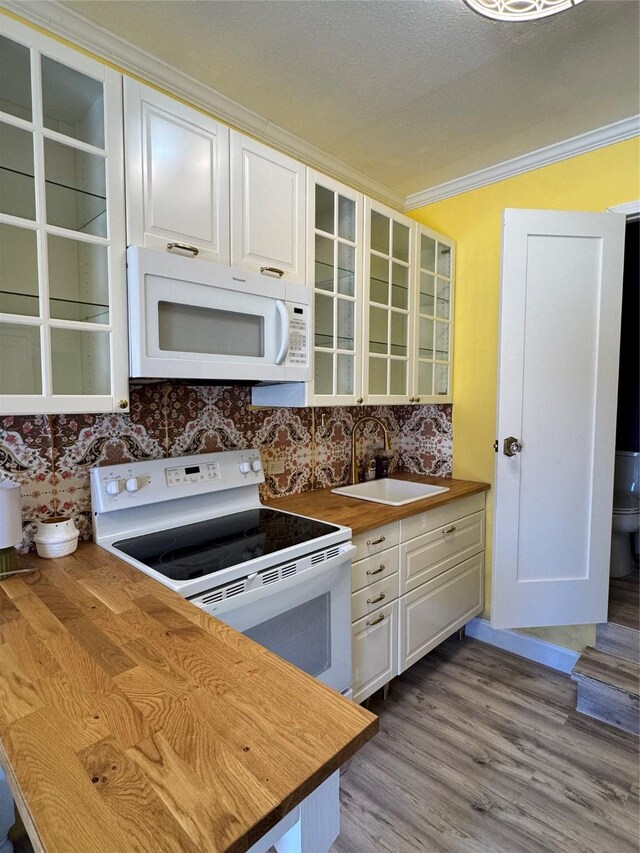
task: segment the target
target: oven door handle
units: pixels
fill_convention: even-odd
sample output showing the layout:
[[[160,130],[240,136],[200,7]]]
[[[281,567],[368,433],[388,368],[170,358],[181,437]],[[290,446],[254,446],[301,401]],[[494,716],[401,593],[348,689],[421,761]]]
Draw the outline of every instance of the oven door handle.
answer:
[[[192,603],[201,608],[211,615],[226,614],[243,606],[249,605],[283,591],[291,589],[307,581],[317,579],[344,563],[350,563],[356,552],[356,547],[349,543],[340,546],[340,553],[329,559],[310,568],[281,580],[236,594],[230,598],[221,601],[205,603],[204,601],[210,593],[205,593],[189,599]],[[235,583],[230,580],[229,585]],[[252,573],[245,577],[250,577]]]
[[[281,341],[280,348],[275,358],[275,364],[279,365],[283,363],[288,353],[290,338],[289,314],[285,303],[281,300],[276,300],[276,308],[280,318],[281,332]]]

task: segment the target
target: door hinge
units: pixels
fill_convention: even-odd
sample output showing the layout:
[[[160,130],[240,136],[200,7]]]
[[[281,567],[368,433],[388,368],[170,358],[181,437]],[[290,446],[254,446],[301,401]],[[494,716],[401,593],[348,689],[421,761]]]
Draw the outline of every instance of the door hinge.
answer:
[[[494,442],[493,446],[494,452],[498,453],[499,443],[497,438]]]

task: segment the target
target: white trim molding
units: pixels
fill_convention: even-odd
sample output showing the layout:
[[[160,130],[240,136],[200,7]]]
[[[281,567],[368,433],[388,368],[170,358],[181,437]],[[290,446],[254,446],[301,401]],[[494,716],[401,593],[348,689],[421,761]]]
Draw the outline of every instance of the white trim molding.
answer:
[[[607,212],[619,213],[625,215],[628,221],[635,221],[640,219],[640,200],[636,200],[628,203],[613,206],[607,209]]]
[[[570,673],[581,654],[580,653],[516,631],[507,629],[495,629],[491,627],[488,621],[475,617],[465,627],[466,636],[473,638],[564,673]]]
[[[407,196],[404,211],[411,210],[503,180],[619,142],[640,136],[640,113],[627,118],[505,161],[483,169]]]
[[[355,188],[399,210],[404,207],[405,196],[378,182],[343,162],[214,89],[89,20],[55,0],[2,0],[0,5],[27,23],[32,23],[67,41],[69,45],[87,51],[99,60],[107,61],[121,70],[170,94],[294,158]]]

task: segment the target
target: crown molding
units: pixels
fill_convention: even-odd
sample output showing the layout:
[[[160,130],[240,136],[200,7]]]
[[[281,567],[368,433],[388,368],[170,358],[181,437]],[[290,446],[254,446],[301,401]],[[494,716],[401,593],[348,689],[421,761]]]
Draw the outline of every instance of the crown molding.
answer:
[[[404,209],[408,211],[466,192],[592,151],[602,147],[626,140],[640,135],[640,115],[634,115],[627,118],[505,161],[407,196]]]
[[[625,215],[628,221],[636,221],[640,219],[640,200],[637,200],[614,206],[607,209],[607,212],[612,212]]]
[[[90,53],[97,59],[115,65],[118,69],[149,83],[247,134],[278,149],[311,167],[336,178],[352,187],[400,210],[404,207],[405,197],[275,124],[264,117],[96,24],[54,0],[3,0],[0,6],[27,24],[33,24],[66,41],[73,47],[78,47]]]

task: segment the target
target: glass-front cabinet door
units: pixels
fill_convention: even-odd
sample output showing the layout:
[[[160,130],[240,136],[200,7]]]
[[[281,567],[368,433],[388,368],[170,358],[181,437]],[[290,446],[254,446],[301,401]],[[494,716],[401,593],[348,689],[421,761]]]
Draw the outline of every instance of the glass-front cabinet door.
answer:
[[[121,75],[15,22],[4,18],[0,22],[0,406],[3,413],[93,412],[128,408],[124,266],[124,194],[122,160]]]
[[[314,329],[313,356],[314,360],[313,403],[317,405],[353,405],[362,402],[360,349],[362,260],[362,236],[363,196],[327,177],[310,172],[308,185],[309,221],[314,223],[309,235],[308,280],[314,289]]]
[[[364,326],[364,370],[365,398],[368,403],[377,404],[405,403],[409,401],[412,378],[412,347],[413,329],[411,318],[414,282],[413,262],[415,223],[398,213],[367,198],[366,214],[365,283],[366,292]]]
[[[414,313],[416,349],[414,367],[413,402],[451,402],[451,394],[453,291],[453,242],[423,226],[419,226],[417,234],[417,272],[418,276],[416,305]]]

